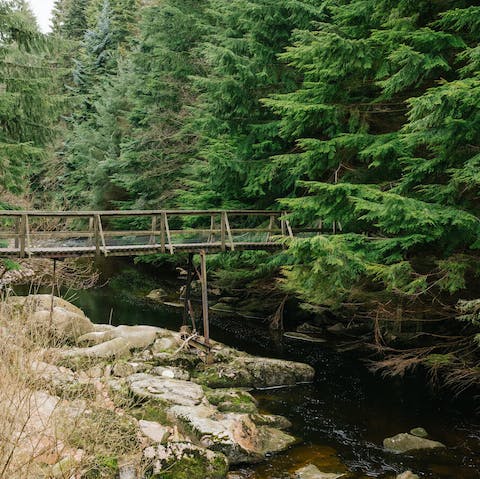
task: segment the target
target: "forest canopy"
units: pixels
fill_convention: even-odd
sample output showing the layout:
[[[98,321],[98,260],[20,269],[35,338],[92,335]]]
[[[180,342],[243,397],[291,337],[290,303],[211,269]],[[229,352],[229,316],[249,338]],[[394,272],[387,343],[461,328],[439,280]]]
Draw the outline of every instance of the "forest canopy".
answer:
[[[453,317],[458,300],[471,301],[479,297],[480,253],[480,8],[477,1],[375,0],[56,0],[52,34],[42,35],[23,0],[0,0],[0,185],[9,208],[26,197],[33,207],[115,209],[174,207],[276,209],[288,210],[293,225],[324,224],[331,234],[293,240],[288,251],[274,258],[236,256],[236,267],[249,278],[274,273],[283,277],[278,286],[314,309],[352,306],[367,312],[367,318],[418,320]],[[470,352],[480,344],[478,306],[462,303],[463,313],[452,329],[462,331]],[[471,356],[458,360],[462,368],[471,366]],[[450,354],[450,346],[441,345],[436,352]]]

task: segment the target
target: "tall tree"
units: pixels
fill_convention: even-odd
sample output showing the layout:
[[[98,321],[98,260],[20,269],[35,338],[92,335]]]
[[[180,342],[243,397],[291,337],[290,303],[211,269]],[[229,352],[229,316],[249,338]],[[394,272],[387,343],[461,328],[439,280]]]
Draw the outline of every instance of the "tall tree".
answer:
[[[42,168],[42,162],[47,154],[47,148],[54,135],[55,127],[63,105],[64,97],[58,94],[59,80],[56,69],[56,64],[53,59],[55,47],[39,30],[33,15],[24,2],[14,0],[8,1],[2,0],[0,4],[0,123],[2,127],[0,131],[0,187],[9,191],[20,192],[30,186],[39,186],[36,176]]]

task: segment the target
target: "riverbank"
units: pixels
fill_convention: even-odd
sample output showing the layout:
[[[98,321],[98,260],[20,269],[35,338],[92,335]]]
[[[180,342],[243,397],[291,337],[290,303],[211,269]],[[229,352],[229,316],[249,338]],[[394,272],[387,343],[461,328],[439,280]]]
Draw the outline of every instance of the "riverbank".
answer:
[[[256,401],[248,391],[256,387],[292,386],[314,380],[314,369],[306,364],[251,356],[217,342],[213,344],[208,365],[197,352],[189,349],[188,340],[179,333],[151,326],[113,326],[106,324],[93,324],[80,309],[62,299],[45,295],[34,295],[26,297],[9,297],[2,305],[2,341],[7,362],[4,377],[10,377],[10,387],[4,389],[3,405],[12,415],[21,410],[9,435],[17,439],[11,444],[8,470],[13,471],[24,461],[26,469],[18,477],[101,477],[181,479],[223,479],[232,465],[261,462],[267,455],[285,450],[299,440],[284,430],[291,426],[285,417],[259,413]],[[15,384],[15,378],[23,377],[21,384]],[[28,400],[16,400],[19,396]]]

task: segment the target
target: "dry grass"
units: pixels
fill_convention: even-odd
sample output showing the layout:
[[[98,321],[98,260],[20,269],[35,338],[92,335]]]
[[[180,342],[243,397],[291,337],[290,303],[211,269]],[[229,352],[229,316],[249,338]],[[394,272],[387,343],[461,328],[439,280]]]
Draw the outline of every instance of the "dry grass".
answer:
[[[52,358],[52,345],[60,347],[61,343],[49,330],[37,331],[27,322],[30,312],[18,307],[12,307],[4,301],[0,303],[0,401],[0,479],[71,478],[116,478],[119,461],[137,460],[141,455],[142,445],[139,438],[137,423],[126,412],[118,409],[110,398],[108,391],[101,379],[92,379],[88,388],[83,387],[62,389],[38,378],[38,371],[31,365],[45,362],[46,358]]]

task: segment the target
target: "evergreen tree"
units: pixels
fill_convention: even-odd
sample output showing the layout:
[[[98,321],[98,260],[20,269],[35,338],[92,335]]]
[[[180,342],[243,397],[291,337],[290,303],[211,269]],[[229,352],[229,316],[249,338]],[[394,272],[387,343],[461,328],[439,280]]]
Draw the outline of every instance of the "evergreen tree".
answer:
[[[0,133],[0,188],[15,192],[20,192],[29,186],[36,187],[39,180],[37,176],[43,167],[43,162],[47,155],[47,148],[54,136],[55,125],[58,119],[64,100],[58,93],[58,77],[53,58],[56,47],[43,35],[39,32],[33,15],[23,2],[14,0],[10,1],[0,1],[0,33],[1,37],[0,54],[0,122],[2,126]]]
[[[322,221],[344,227],[342,235],[295,241],[292,250],[299,264],[288,273],[292,287],[317,303],[340,301],[363,289],[359,286],[380,287],[401,296],[419,297],[441,291],[452,294],[466,287],[466,278],[479,272],[478,242],[479,232],[476,172],[479,143],[478,127],[479,73],[477,57],[480,9],[471,2],[455,2],[459,8],[449,9],[449,2],[439,4],[361,0],[327,5],[328,19],[315,31],[296,32],[295,43],[280,57],[303,76],[302,86],[290,93],[274,96],[264,102],[279,115],[282,135],[298,144],[296,152],[275,156],[268,168],[270,175],[283,180],[285,172],[290,176],[290,187],[285,193],[299,197],[283,200],[283,206],[295,210],[292,219],[299,222]]]

